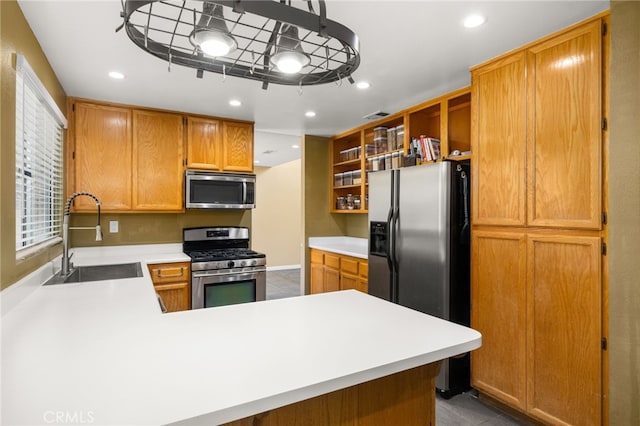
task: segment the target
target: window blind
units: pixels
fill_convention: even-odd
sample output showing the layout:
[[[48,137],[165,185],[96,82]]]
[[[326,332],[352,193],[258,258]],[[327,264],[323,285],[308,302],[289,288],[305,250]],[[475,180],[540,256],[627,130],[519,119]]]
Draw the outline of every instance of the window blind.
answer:
[[[66,125],[66,120],[53,100],[22,55],[18,55],[16,74],[16,198],[16,250],[24,249],[46,241],[60,235],[63,203],[63,129]]]

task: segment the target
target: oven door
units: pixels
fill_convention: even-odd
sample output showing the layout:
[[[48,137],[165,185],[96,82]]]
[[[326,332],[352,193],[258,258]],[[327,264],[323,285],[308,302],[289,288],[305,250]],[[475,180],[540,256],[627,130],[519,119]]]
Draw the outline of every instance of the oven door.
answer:
[[[259,268],[242,268],[207,271],[196,271],[192,273],[192,309],[206,308],[266,300],[266,267]]]

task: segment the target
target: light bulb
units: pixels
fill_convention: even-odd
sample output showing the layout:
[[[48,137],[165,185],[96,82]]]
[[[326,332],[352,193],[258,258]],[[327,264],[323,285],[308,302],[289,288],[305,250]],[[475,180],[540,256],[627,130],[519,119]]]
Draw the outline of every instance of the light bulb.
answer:
[[[229,35],[216,31],[203,30],[196,33],[195,36],[195,42],[206,55],[214,57],[224,56],[236,49],[237,46],[235,40]]]
[[[273,57],[273,61],[276,65],[279,71],[288,74],[293,74],[297,73],[305,66],[310,62],[310,59],[304,54],[294,51],[282,51],[277,54]]]

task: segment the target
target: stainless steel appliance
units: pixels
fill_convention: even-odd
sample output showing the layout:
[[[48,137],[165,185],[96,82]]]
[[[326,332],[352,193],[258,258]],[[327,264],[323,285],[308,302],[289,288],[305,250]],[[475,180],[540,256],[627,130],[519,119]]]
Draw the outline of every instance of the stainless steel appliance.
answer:
[[[469,196],[470,170],[468,162],[446,162],[370,173],[369,178],[369,219],[370,223],[369,254],[369,293],[373,295],[425,313],[468,326],[470,322],[470,223]],[[443,396],[448,397],[469,388],[469,353],[462,357],[445,360],[435,386]]]
[[[205,227],[201,228],[187,228],[183,230],[183,252],[190,256],[192,271],[192,309],[196,309],[265,300],[266,296],[266,256],[249,249],[249,229],[244,227]]]
[[[256,176],[252,174],[226,173],[187,170],[185,176],[185,205],[187,209],[197,208],[202,209],[248,209],[255,208],[255,194]]]

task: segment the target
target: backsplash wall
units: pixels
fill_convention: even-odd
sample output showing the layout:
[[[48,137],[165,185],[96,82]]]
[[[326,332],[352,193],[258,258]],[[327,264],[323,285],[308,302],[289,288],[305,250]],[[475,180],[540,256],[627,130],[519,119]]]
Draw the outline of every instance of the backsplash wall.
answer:
[[[95,233],[90,230],[70,230],[70,247],[104,246],[138,244],[181,243],[183,238],[182,233],[183,228],[210,226],[238,226],[251,227],[251,210],[191,210],[184,213],[129,213],[125,214],[109,213],[102,214],[101,219],[103,238],[101,242],[95,241]],[[72,213],[70,219],[70,226],[96,226],[96,214],[90,213]],[[119,221],[119,233],[109,233],[109,221]]]

